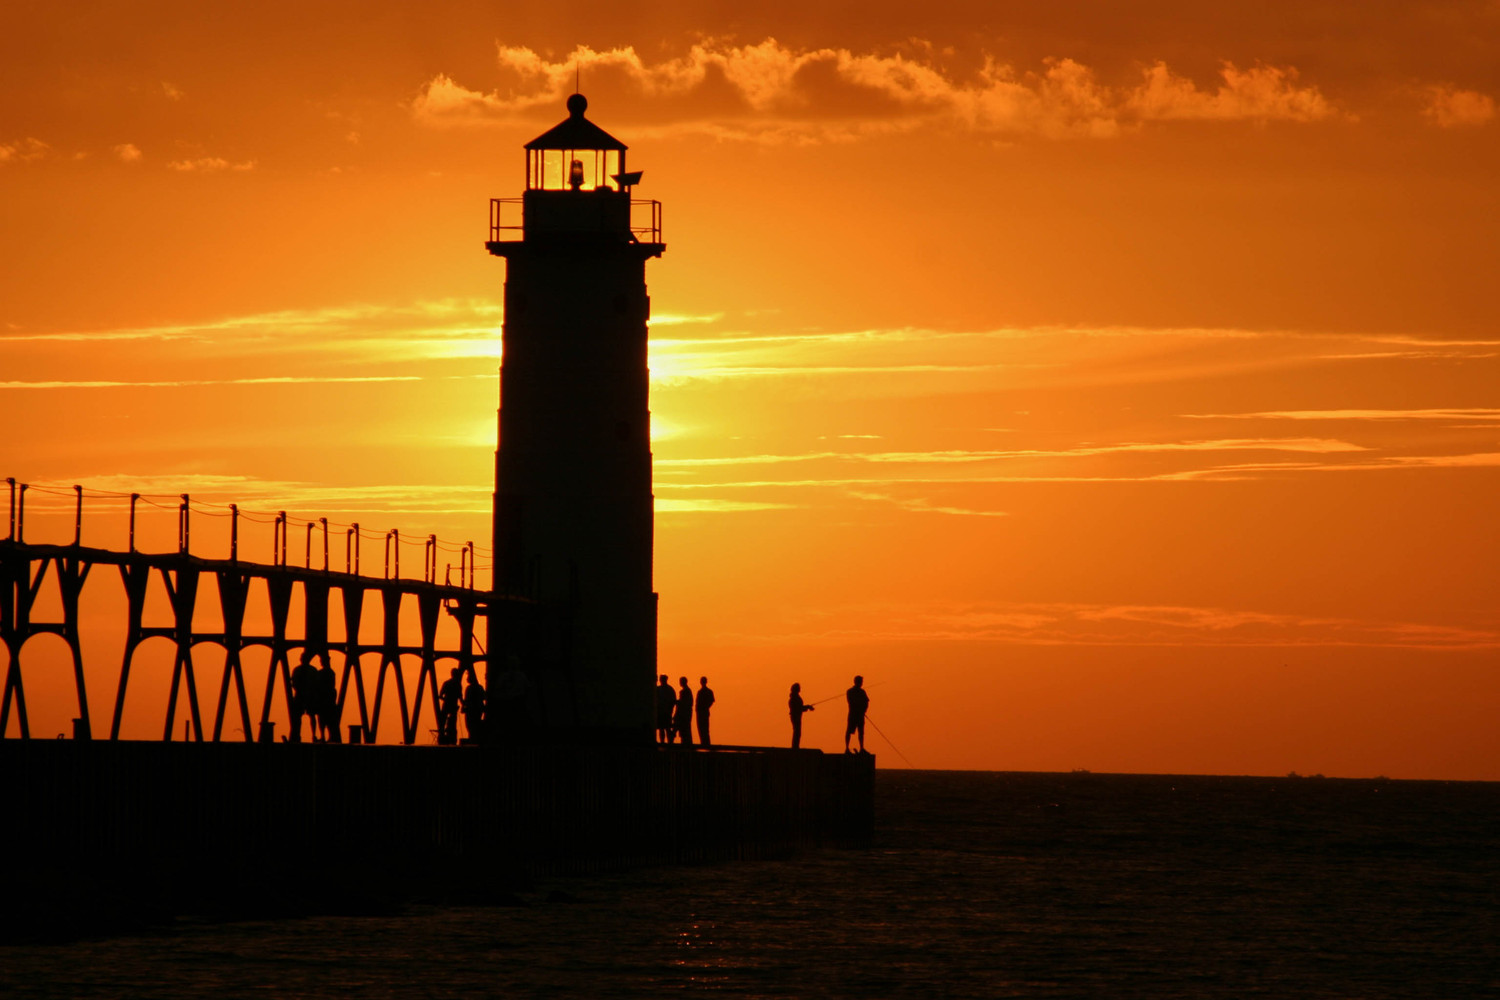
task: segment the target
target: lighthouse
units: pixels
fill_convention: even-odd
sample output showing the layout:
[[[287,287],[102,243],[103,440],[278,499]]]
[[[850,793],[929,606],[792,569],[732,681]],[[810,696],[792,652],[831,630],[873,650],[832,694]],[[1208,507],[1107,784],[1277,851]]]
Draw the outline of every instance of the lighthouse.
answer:
[[[529,599],[532,613],[491,624],[491,683],[501,658],[528,678],[527,713],[545,737],[650,744],[654,727],[657,601],[653,580],[653,509],[647,341],[650,308],[644,264],[663,253],[660,203],[632,198],[642,173],[627,171],[626,146],[587,118],[587,100],[577,92],[567,99],[568,118],[525,145],[525,189],[520,199],[491,199],[488,252],[506,260],[493,534],[496,594]]]

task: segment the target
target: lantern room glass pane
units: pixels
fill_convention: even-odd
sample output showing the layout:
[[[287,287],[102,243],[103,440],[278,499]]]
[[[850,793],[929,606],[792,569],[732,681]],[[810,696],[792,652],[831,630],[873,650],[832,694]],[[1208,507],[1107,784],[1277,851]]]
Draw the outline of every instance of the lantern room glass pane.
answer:
[[[548,150],[529,151],[527,183],[529,189],[556,191],[573,189],[570,180],[573,162],[578,162],[582,170],[582,182],[579,189],[585,191],[604,189],[618,191],[620,187],[616,177],[622,171],[622,156],[619,150]]]

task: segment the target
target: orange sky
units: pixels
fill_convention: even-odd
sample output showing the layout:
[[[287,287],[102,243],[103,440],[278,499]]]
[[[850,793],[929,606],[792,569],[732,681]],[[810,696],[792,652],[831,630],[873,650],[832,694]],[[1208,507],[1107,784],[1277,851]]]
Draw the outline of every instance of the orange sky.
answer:
[[[32,482],[173,494],[487,544],[503,263],[483,252],[488,197],[520,193],[523,142],[557,121],[579,64],[592,118],[630,144],[642,196],[664,201],[667,254],[650,268],[662,669],[712,678],[720,741],[782,742],[791,680],[813,700],[840,693],[856,671],[870,679],[873,719],[916,766],[1500,778],[1500,535],[1493,526],[1500,473],[1500,184],[1500,7],[1492,2],[1224,5],[1171,3],[771,4],[360,4],[267,4],[205,15],[201,4],[6,5],[0,23],[0,473]],[[61,729],[72,712],[43,644],[26,677],[37,730]],[[806,744],[841,746],[834,702],[807,720]],[[112,699],[116,652],[90,664],[95,716]],[[38,494],[27,538],[71,532]],[[89,544],[123,544],[118,510],[91,518]]]

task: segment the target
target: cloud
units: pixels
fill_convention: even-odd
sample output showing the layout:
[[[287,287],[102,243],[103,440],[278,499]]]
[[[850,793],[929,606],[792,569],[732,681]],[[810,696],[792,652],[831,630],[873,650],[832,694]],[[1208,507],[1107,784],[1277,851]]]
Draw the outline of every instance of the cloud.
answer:
[[[1227,61],[1221,68],[1222,83],[1216,91],[1199,90],[1191,80],[1171,73],[1165,63],[1158,62],[1145,70],[1145,81],[1128,95],[1125,102],[1143,120],[1235,120],[1312,122],[1338,117],[1340,112],[1316,88],[1297,86],[1298,70],[1259,65],[1243,71]]]
[[[892,504],[904,510],[922,513],[934,513],[952,515],[990,517],[1009,517],[1008,511],[982,510],[935,504],[926,498],[915,497],[903,498],[880,493],[851,490],[849,495],[859,499]]]
[[[504,308],[487,300],[448,299],[417,302],[402,306],[359,304],[302,310],[285,310],[166,325],[95,330],[17,333],[0,336],[0,348],[28,341],[89,342],[134,341],[185,342],[208,345],[241,355],[318,351],[338,351],[359,354],[362,359],[399,360],[429,358],[481,357],[492,360],[499,354],[499,327]]]
[[[654,508],[657,513],[694,513],[711,512],[716,513],[793,509],[799,505],[785,503],[699,498],[681,499],[657,498],[654,503]]]
[[[221,157],[203,157],[198,159],[171,161],[167,164],[170,169],[181,172],[196,172],[209,173],[226,171],[243,172],[254,170],[256,166],[256,161],[248,161],[233,163]]]
[[[1452,86],[1439,84],[1429,86],[1425,92],[1425,100],[1422,114],[1430,123],[1443,128],[1449,128],[1484,125],[1494,120],[1497,112],[1496,100],[1492,97],[1477,91],[1461,89]]]
[[[879,641],[948,641],[1027,645],[1222,647],[1372,647],[1436,649],[1491,649],[1500,647],[1500,631],[1420,622],[1394,622],[1268,612],[1207,606],[996,602],[949,604],[930,602],[925,604],[861,605],[818,609],[816,631],[801,631],[805,623],[793,614],[783,634],[730,637],[736,639],[801,639],[832,644]]]
[[[161,84],[162,92],[169,100],[180,101],[185,95],[181,89],[169,82],[163,81]]]
[[[1187,419],[1269,419],[1311,421],[1372,421],[1376,422],[1421,420],[1464,421],[1474,424],[1500,423],[1500,409],[1488,408],[1428,408],[1424,409],[1348,409],[1269,411],[1221,414],[1183,414]]]
[[[0,390],[17,389],[88,389],[111,388],[172,388],[229,385],[314,384],[422,381],[424,376],[406,375],[388,375],[384,376],[275,376],[226,379],[194,379],[159,381],[65,380],[0,381]]]
[[[1293,67],[1221,65],[1218,85],[1206,90],[1159,62],[1147,67],[1137,81],[1119,87],[1100,82],[1093,69],[1070,58],[1051,59],[1027,71],[986,56],[977,70],[958,71],[943,64],[940,52],[929,45],[912,45],[910,52],[875,53],[836,48],[798,49],[769,38],[759,44],[740,46],[712,39],[693,46],[685,55],[648,63],[631,47],[596,51],[583,45],[554,62],[525,47],[497,47],[498,87],[475,91],[442,72],[430,79],[410,103],[415,119],[430,126],[541,120],[555,116],[580,67],[594,90],[616,96],[644,127],[766,142],[844,139],[932,124],[996,135],[1035,135],[1053,138],[1113,136],[1150,122],[1178,120],[1310,122],[1340,117],[1340,112],[1316,87],[1303,85]]]
[[[29,137],[9,143],[0,143],[0,164],[32,162],[47,157],[52,151],[52,147],[47,143],[33,137]]]
[[[113,146],[113,151],[119,160],[125,163],[130,164],[136,163],[141,160],[143,155],[140,149],[133,144],[129,143]]]
[[[1367,451],[1364,447],[1337,440],[1310,438],[1281,439],[1273,438],[1255,438],[1173,442],[1127,442],[1104,445],[1086,445],[1064,449],[954,450],[908,452],[818,452],[786,455],[768,454],[741,456],[672,459],[656,458],[655,465],[666,468],[741,465],[770,465],[828,460],[882,464],[948,464],[1020,459],[1072,458],[1131,453],[1211,452],[1232,451],[1280,451],[1328,454]]]

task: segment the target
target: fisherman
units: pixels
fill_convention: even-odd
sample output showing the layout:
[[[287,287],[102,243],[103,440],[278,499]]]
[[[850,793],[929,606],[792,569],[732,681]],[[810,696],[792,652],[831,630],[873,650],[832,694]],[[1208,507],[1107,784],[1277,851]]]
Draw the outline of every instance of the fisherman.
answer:
[[[450,677],[440,688],[439,695],[438,724],[439,722],[438,743],[444,745],[453,745],[457,743],[457,721],[462,695],[461,669],[456,667],[451,670]]]
[[[850,737],[858,732],[860,753],[865,753],[864,731],[866,715],[870,700],[863,688],[863,676],[855,676],[853,686],[845,693],[848,706],[848,718],[845,736],[845,752],[850,753]]]
[[[700,678],[700,688],[696,694],[695,709],[699,740],[702,745],[706,747],[711,746],[710,731],[710,710],[715,701],[715,694],[707,685],[707,676]]]
[[[486,706],[486,692],[471,669],[468,676],[469,683],[465,689],[462,700],[462,710],[469,742],[479,742]]]
[[[678,694],[675,709],[674,724],[677,735],[685,746],[693,746],[692,727],[694,697],[687,677],[683,675],[680,679],[680,690]]]
[[[657,724],[657,742],[663,744],[672,744],[675,733],[673,718],[676,701],[676,695],[669,681],[669,676],[663,673],[659,678],[659,683],[656,688]]]
[[[815,706],[805,705],[800,693],[800,683],[793,683],[790,690],[789,709],[792,728],[792,738],[791,747],[796,750],[800,745],[802,718],[803,713],[813,711]]]
[[[310,715],[312,738],[317,740],[317,704],[318,672],[312,663],[312,652],[304,647],[301,653],[299,664],[291,673],[291,722],[289,740],[294,743],[301,741],[302,720],[304,715]]]

